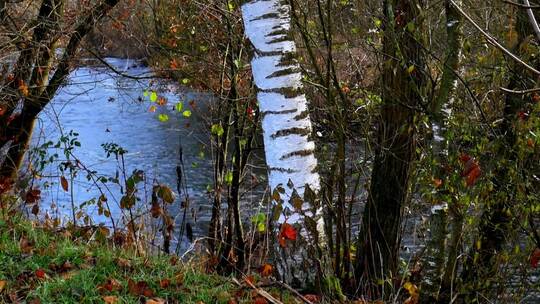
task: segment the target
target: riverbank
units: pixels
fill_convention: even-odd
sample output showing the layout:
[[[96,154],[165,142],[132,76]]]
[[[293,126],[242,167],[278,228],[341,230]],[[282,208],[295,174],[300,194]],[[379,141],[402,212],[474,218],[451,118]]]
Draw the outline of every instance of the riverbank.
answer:
[[[234,279],[207,273],[205,260],[201,258],[186,263],[173,256],[165,255],[145,255],[135,252],[133,248],[119,247],[106,237],[101,236],[99,230],[71,229],[57,230],[44,227],[38,223],[29,220],[20,214],[0,214],[0,302],[5,303],[267,303],[267,300],[245,282],[238,285]],[[288,294],[269,289],[269,293],[283,303],[295,302]],[[257,280],[251,276],[249,280]]]

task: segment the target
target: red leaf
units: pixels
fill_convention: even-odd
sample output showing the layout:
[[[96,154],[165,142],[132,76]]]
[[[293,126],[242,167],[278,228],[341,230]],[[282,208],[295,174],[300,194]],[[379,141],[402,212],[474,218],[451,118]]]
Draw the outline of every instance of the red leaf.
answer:
[[[466,179],[466,185],[470,187],[470,186],[474,185],[477,180],[481,175],[482,172],[478,162],[472,157],[466,154],[462,154],[461,156],[460,154],[460,160],[464,165],[464,169],[460,175]]]
[[[540,248],[536,248],[531,255],[530,260],[531,267],[536,268],[538,267],[538,264],[540,260]]]
[[[257,296],[254,300],[254,304],[266,304],[268,303],[266,299],[260,296]]]
[[[37,269],[35,272],[36,277],[40,279],[44,279],[46,276],[46,274],[44,270],[40,268],[41,269]]]
[[[311,302],[312,303],[319,303],[321,300],[320,296],[313,294],[307,294],[303,296],[305,297],[304,298]]]
[[[284,223],[281,228],[281,232],[280,235],[284,238],[290,240],[296,240],[297,234],[296,229],[291,225],[287,223]]]

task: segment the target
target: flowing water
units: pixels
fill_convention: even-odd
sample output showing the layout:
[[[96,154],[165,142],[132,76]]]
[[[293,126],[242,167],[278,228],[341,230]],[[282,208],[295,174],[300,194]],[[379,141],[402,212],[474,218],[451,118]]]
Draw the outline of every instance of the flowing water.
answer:
[[[72,202],[78,210],[81,204],[97,198],[104,193],[108,199],[112,218],[118,220],[126,213],[118,207],[122,195],[120,186],[110,183],[105,184],[87,179],[87,170],[95,171],[99,176],[114,177],[118,174],[122,185],[122,164],[113,156],[108,157],[101,144],[114,143],[128,151],[125,155],[125,170],[128,175],[136,169],[145,171],[146,181],[138,188],[140,200],[138,207],[144,207],[149,201],[152,185],[157,183],[169,185],[176,192],[177,178],[177,166],[183,165],[187,189],[168,210],[173,215],[178,215],[177,224],[181,223],[180,203],[188,194],[190,203],[187,220],[193,228],[195,236],[204,236],[212,213],[207,189],[213,180],[211,152],[208,143],[208,132],[204,122],[208,114],[211,96],[184,90],[178,86],[161,80],[151,79],[151,71],[137,62],[129,60],[108,58],[108,63],[127,74],[141,78],[136,80],[121,76],[104,67],[87,66],[79,67],[72,72],[66,85],[40,115],[39,120],[34,131],[33,146],[38,147],[46,141],[57,142],[62,135],[67,135],[73,129],[81,146],[74,149],[73,154],[80,163],[76,176],[72,179],[69,171],[62,173],[58,166],[67,159],[64,153],[64,147],[47,149],[48,155],[59,154],[59,159],[47,165],[40,180],[44,204],[41,212],[54,213],[66,221],[72,220]],[[84,214],[88,214],[94,224],[111,225],[110,219],[99,214],[96,204],[84,204]],[[150,94],[144,94],[145,90],[154,90],[169,103],[165,106],[157,106],[156,112],[149,111],[150,107],[157,104],[150,102]],[[60,176],[65,176],[72,186],[66,191],[61,187]],[[183,101],[183,108],[179,113],[174,105]],[[255,196],[243,198],[251,203],[258,198]],[[158,119],[160,114],[167,114],[168,121]],[[191,111],[191,116],[183,115],[185,110]],[[183,163],[179,162],[181,152]]]

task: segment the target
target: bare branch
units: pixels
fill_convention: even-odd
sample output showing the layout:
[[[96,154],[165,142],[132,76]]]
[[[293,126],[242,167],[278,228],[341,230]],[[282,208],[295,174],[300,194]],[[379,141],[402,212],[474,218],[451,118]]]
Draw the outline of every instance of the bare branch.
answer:
[[[456,4],[454,0],[449,0],[451,4],[455,7],[460,14],[464,17],[483,35],[484,35],[487,41],[499,49],[504,53],[522,65],[535,74],[540,75],[540,71],[537,70],[533,67],[526,63],[507,49],[502,45],[492,36],[481,28],[470,16],[466,14],[460,6]]]

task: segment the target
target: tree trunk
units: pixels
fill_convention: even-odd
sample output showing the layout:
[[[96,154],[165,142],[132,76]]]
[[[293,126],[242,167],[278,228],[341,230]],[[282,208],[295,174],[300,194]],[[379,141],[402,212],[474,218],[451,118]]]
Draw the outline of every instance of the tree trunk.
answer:
[[[425,82],[423,50],[419,40],[421,25],[419,10],[422,1],[406,0],[386,0],[383,7],[385,16],[383,50],[385,56],[381,83],[383,104],[378,132],[378,144],[375,151],[375,158],[368,200],[363,215],[362,228],[360,233],[355,271],[357,283],[361,280],[368,285],[366,294],[374,298],[389,296],[385,289],[385,281],[390,282],[396,278],[398,271],[403,209],[409,198],[409,183],[416,144],[415,139],[415,108],[421,103]]]
[[[290,36],[290,6],[283,0],[257,0],[245,2],[242,6],[242,11],[246,34],[253,45],[255,54],[252,60],[252,70],[255,83],[258,89],[257,97],[261,114],[266,160],[269,172],[269,186],[273,192],[274,204],[278,214],[276,218],[279,224],[287,223],[296,226],[299,238],[311,239],[304,245],[298,239],[291,248],[290,243],[277,250],[281,256],[276,262],[282,279],[290,283],[305,285],[306,276],[310,273],[322,271],[316,267],[306,267],[307,256],[316,253],[303,246],[313,245],[317,247],[319,240],[319,233],[322,229],[321,210],[314,197],[304,196],[308,193],[316,193],[320,188],[319,176],[316,171],[317,161],[314,155],[315,144],[311,138],[312,129],[305,95],[303,93],[302,76],[299,65],[295,59],[296,47]]]
[[[55,72],[48,83],[47,82],[54,50],[53,44],[59,37],[59,29],[58,24],[63,13],[63,5],[66,0],[43,0],[38,19],[38,25],[34,32],[32,50],[22,52],[15,67],[15,77],[14,81],[21,82],[29,88],[29,94],[20,94],[20,84],[14,83],[9,86],[14,89],[10,94],[16,94],[12,99],[2,103],[2,107],[6,107],[7,111],[0,117],[0,126],[2,126],[0,142],[0,148],[6,149],[6,158],[0,168],[0,180],[14,180],[30,141],[34,122],[40,112],[52,99],[58,90],[63,84],[70,71],[70,65],[76,54],[82,40],[111,9],[118,4],[119,0],[105,0],[97,4],[78,22],[73,30],[63,54],[55,68]],[[19,103],[21,99],[23,104],[21,113],[12,120],[10,118]],[[26,82],[31,77],[31,82]]]

